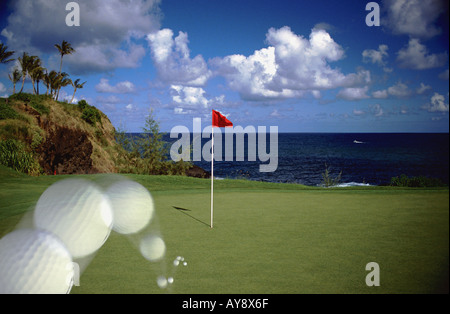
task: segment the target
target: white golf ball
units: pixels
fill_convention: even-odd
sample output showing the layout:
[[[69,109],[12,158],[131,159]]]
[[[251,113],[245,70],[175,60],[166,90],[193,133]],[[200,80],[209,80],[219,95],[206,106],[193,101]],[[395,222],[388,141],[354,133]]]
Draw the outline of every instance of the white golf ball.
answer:
[[[61,240],[50,232],[40,230],[26,229],[19,229],[8,234],[0,240],[0,294],[64,294],[70,292],[74,273],[71,267],[72,261],[70,254]]]
[[[167,279],[163,276],[159,276],[157,279],[157,285],[162,289],[166,288],[168,283]]]
[[[36,228],[46,230],[51,232],[58,236],[65,244],[74,259],[87,256],[95,252],[104,244],[110,233],[113,220],[113,215],[110,202],[107,196],[93,183],[82,179],[68,179],[56,183],[49,187],[41,196],[36,206],[34,214],[34,224]]]
[[[150,222],[153,216],[154,210],[154,204],[151,195],[147,189],[138,183],[127,180],[115,183],[108,188],[106,192],[111,202],[112,210],[113,208],[114,220],[113,229],[120,234],[133,234],[138,232],[145,228]]]
[[[160,260],[164,257],[166,249],[165,243],[164,242],[160,237],[153,235],[148,235],[141,239],[140,244],[140,251],[143,256],[148,260],[152,262],[155,262]]]

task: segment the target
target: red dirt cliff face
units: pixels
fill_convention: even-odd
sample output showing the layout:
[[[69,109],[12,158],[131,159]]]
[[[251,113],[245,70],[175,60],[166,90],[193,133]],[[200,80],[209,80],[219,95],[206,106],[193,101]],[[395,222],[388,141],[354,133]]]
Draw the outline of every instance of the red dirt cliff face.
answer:
[[[91,156],[93,149],[92,143],[89,141],[87,133],[80,130],[76,130],[61,126],[53,126],[52,130],[47,130],[47,138],[45,142],[41,144],[37,151],[38,151],[40,157],[39,161],[46,174],[60,174],[87,174],[96,172],[93,168],[93,164]]]

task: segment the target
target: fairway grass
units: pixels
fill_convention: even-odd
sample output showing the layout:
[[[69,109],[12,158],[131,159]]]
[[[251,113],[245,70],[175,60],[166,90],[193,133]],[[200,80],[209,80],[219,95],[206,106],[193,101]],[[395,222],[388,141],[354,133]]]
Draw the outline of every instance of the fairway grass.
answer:
[[[300,293],[425,293],[448,292],[449,240],[449,189],[340,188],[336,189],[309,188],[304,186],[233,180],[223,180],[215,182],[214,228],[210,229],[210,181],[184,177],[126,176],[144,185],[152,193],[155,203],[156,215],[147,231],[161,235],[167,247],[165,259],[160,262],[152,263],[144,259],[138,249],[139,235],[125,236],[113,232],[102,248],[88,261],[79,261],[82,268],[87,265],[80,279],[80,286],[72,288],[72,293],[178,293],[195,294],[250,293],[259,294]],[[40,194],[55,181],[68,177],[55,176],[31,178],[0,169],[0,237],[13,230],[26,211],[32,209]],[[380,268],[380,287],[368,287],[365,282],[368,272],[365,268],[368,262],[377,262]],[[157,276],[174,277],[174,282],[165,289],[160,289],[156,283]],[[174,266],[173,262],[178,256],[183,257],[187,265]],[[106,176],[82,176],[95,181]]]

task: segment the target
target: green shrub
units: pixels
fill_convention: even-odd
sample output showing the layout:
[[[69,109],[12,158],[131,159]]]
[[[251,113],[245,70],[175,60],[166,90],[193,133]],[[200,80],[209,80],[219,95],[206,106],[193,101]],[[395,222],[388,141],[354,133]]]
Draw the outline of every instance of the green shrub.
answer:
[[[34,130],[32,134],[31,148],[34,149],[35,149],[43,142],[43,138],[40,132]]]
[[[80,100],[78,103],[79,110],[82,111],[88,107],[89,107],[89,104],[84,100]]]
[[[25,144],[21,142],[12,139],[8,139],[8,140],[0,142],[0,164],[11,168],[19,172],[22,172],[31,175],[38,175],[43,171],[33,153],[27,151]]]
[[[330,187],[338,185],[341,179],[342,175],[342,170],[337,177],[333,178],[331,177],[329,169],[326,163],[325,165],[325,173],[322,173],[322,179],[323,177],[322,184],[325,187]]]
[[[90,107],[86,107],[82,112],[82,119],[93,126],[95,126],[97,122],[99,122],[101,121],[101,117],[100,113],[95,107],[89,106]]]
[[[391,178],[391,182],[390,185],[392,186],[403,187],[441,187],[446,185],[439,179],[435,178],[424,177],[424,176],[409,177],[403,174],[399,177],[395,177]]]
[[[40,115],[48,114],[50,113],[50,109],[45,105],[41,102],[39,100],[33,99],[34,100],[30,101],[29,105],[35,109]]]
[[[20,116],[17,112],[8,105],[5,103],[0,103],[0,120],[13,119],[18,119]]]
[[[43,104],[44,101],[50,99],[50,96],[46,95],[35,95],[23,93],[17,93],[19,94],[14,94],[9,97],[9,100],[12,100],[21,101],[35,109],[40,115],[49,114],[50,110],[47,106]]]
[[[30,101],[33,95],[25,93],[17,93],[12,95],[8,98],[11,100],[15,100],[19,101],[28,102]]]
[[[17,139],[25,141],[29,136],[29,130],[28,126],[27,126],[22,123],[18,123],[17,120],[9,121],[0,127],[0,140],[4,139],[5,140],[10,138]]]
[[[14,100],[26,102],[34,101],[39,102],[43,102],[43,101],[52,99],[51,95],[47,95],[43,94],[39,95],[35,95],[26,93],[17,93],[10,96],[9,97],[10,100]]]

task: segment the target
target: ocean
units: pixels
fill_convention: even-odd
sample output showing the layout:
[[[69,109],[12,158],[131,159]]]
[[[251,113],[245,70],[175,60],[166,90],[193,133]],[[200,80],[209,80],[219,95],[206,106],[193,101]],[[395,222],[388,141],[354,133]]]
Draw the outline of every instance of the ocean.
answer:
[[[399,176],[403,174],[409,176],[422,176],[439,179],[448,185],[449,180],[449,134],[396,133],[278,133],[278,165],[275,172],[260,172],[260,165],[264,164],[257,157],[256,161],[248,161],[247,150],[245,152],[244,161],[223,161],[214,161],[214,178],[244,178],[250,180],[289,183],[295,183],[313,186],[321,185],[323,181],[322,175],[328,166],[331,177],[336,177],[341,173],[340,185],[384,185],[389,184],[392,177]],[[193,163],[206,170],[211,172],[211,163],[202,159]],[[178,139],[171,139],[167,133],[163,138],[170,144]],[[222,145],[225,152],[225,136],[223,136]],[[269,136],[267,136],[267,153],[269,150]],[[205,143],[210,139],[202,139],[202,148]],[[245,148],[249,139],[245,135]]]

